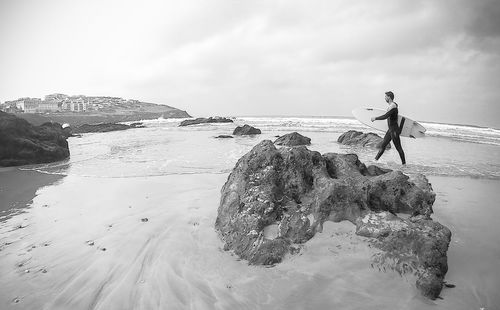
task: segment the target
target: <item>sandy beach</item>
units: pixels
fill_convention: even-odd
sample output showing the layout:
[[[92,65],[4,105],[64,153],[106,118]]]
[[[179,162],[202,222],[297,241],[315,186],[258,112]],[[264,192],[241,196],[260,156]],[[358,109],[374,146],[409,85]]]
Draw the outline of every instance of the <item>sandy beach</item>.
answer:
[[[415,286],[415,277],[371,266],[374,250],[367,239],[356,235],[354,225],[348,222],[326,223],[323,231],[301,246],[300,253],[287,256],[283,262],[272,267],[253,266],[222,249],[223,245],[214,228],[221,189],[237,160],[258,142],[289,131],[286,127],[278,131],[267,130],[260,136],[220,140],[212,137],[228,132],[233,125],[221,125],[187,128],[151,122],[146,129],[85,135],[81,138],[70,138],[71,157],[69,161],[37,166],[4,169],[0,171],[1,200],[4,210],[0,225],[0,309],[343,309],[497,309],[500,302],[497,292],[500,285],[500,273],[497,268],[500,258],[500,245],[497,237],[500,227],[500,212],[497,207],[499,179],[440,175],[458,171],[497,174],[487,163],[498,151],[491,146],[434,138],[402,141],[412,161],[404,172],[426,172],[436,194],[433,219],[449,227],[453,234],[448,254],[449,271],[444,279],[457,287],[443,289],[440,299],[432,301],[423,297]],[[339,146],[335,141],[343,129],[338,132],[305,131],[313,142],[311,149],[346,153],[356,151],[364,162],[369,162],[374,151]],[[476,156],[478,165],[472,166],[463,160],[445,165],[440,163],[452,160],[443,156],[453,148],[457,150],[468,148],[476,153],[466,154],[467,158]],[[394,161],[397,154],[391,149],[378,164],[393,169],[400,167]],[[448,150],[428,151],[445,143]]]
[[[326,224],[323,232],[304,245],[300,254],[287,258],[283,263],[271,268],[252,266],[221,250],[222,245],[213,228],[219,196],[219,191],[227,176],[206,174],[134,178],[93,178],[68,176],[57,184],[40,188],[28,212],[5,220],[1,227],[1,284],[0,303],[4,309],[190,309],[302,309],[306,308],[329,309],[334,306],[350,309],[362,309],[369,304],[371,309],[385,309],[389,303],[400,309],[492,309],[500,303],[496,291],[500,284],[498,271],[499,247],[492,230],[485,227],[499,227],[499,212],[494,206],[500,195],[497,190],[500,182],[458,178],[437,177],[430,179],[438,195],[435,207],[435,219],[450,227],[453,233],[453,241],[448,254],[450,268],[446,279],[457,287],[442,291],[443,300],[429,301],[420,296],[410,275],[402,278],[397,273],[374,270],[370,266],[371,250],[364,238],[354,235],[354,226],[348,222]],[[24,192],[18,192],[14,199],[21,201],[29,199]]]

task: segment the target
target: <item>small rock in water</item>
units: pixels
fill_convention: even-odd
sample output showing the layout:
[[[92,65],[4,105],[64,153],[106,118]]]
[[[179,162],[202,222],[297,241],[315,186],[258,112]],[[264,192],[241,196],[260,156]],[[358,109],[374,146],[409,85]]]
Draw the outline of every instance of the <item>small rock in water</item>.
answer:
[[[142,218],[141,221],[144,222],[148,222],[148,218]]]

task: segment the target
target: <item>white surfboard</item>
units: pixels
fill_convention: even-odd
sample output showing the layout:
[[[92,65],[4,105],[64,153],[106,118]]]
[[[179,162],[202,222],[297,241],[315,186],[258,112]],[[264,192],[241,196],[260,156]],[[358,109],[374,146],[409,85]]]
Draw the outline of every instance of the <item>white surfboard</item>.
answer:
[[[359,108],[352,111],[352,113],[357,120],[366,125],[372,128],[382,131],[386,132],[388,129],[387,120],[377,120],[371,123],[371,117],[377,117],[385,114],[387,111],[382,109],[372,108]],[[425,137],[425,129],[422,125],[415,121],[402,115],[398,115],[398,124],[400,128],[400,136],[415,138]]]

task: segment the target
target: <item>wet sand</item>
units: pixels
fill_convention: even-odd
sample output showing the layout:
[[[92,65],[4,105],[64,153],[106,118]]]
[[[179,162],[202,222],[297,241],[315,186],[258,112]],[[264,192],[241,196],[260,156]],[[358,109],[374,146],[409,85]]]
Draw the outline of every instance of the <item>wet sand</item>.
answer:
[[[2,168],[0,166],[0,221],[4,220],[8,217],[21,211],[28,206],[36,195],[36,191],[42,187],[49,186],[61,180],[64,176],[62,175],[47,174],[34,171],[23,171],[16,167]]]
[[[442,294],[445,299],[444,303],[452,309],[500,309],[500,267],[500,240],[498,236],[500,225],[500,181],[496,180],[463,178],[429,177],[437,196],[435,204],[433,218],[448,227],[452,233],[452,239],[448,253],[448,261],[449,269],[445,280],[457,286],[452,289],[445,289]]]
[[[453,231],[452,244],[448,253],[450,269],[446,279],[458,287],[442,291],[442,300],[430,301],[420,296],[415,286],[413,277],[370,267],[371,249],[367,240],[354,234],[354,226],[347,222],[325,224],[324,231],[305,244],[299,254],[287,257],[284,262],[271,268],[251,266],[222,250],[222,244],[213,228],[220,196],[220,190],[228,174],[199,174],[120,178],[88,177],[70,175],[52,185],[40,188],[26,212],[0,222],[0,309],[333,309],[481,309],[493,309],[500,304],[498,293],[500,274],[497,267],[500,259],[500,248],[492,226],[499,227],[500,212],[497,207],[500,181],[432,177],[431,181],[438,196],[435,206],[435,218]],[[27,199],[20,190],[9,194],[13,202]]]

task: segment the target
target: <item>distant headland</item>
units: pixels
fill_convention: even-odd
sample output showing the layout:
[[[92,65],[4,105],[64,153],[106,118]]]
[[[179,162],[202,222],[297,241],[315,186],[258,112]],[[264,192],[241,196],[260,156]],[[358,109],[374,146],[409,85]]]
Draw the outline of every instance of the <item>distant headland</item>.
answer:
[[[57,93],[46,95],[44,99],[27,97],[5,102],[0,104],[0,110],[9,113],[13,113],[35,125],[39,125],[48,122],[68,123],[72,126],[77,126],[83,124],[90,124],[108,122],[115,122],[136,121],[148,119],[165,118],[190,118],[191,116],[186,112],[170,106],[152,103],[148,103],[133,99],[125,99],[118,97],[77,95],[73,96]]]

